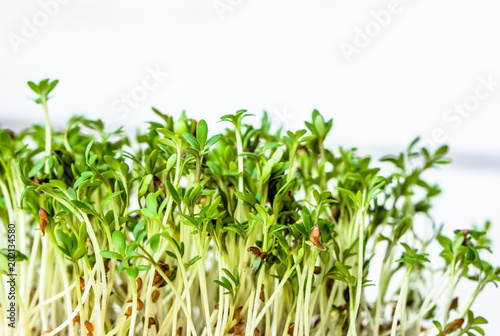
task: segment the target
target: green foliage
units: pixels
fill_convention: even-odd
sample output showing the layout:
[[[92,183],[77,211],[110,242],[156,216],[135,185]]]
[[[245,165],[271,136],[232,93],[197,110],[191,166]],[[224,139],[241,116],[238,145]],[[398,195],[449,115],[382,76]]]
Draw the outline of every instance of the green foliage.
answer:
[[[142,334],[146,321],[162,322],[163,334],[174,334],[178,328],[191,335],[222,335],[242,326],[248,336],[257,328],[261,333],[283,335],[292,329],[299,335],[374,335],[399,334],[403,327],[409,335],[425,327],[444,335],[457,331],[463,335],[483,335],[484,318],[472,315],[472,302],[487,284],[498,284],[500,271],[485,261],[484,255],[491,252],[489,225],[449,232],[432,221],[432,202],[440,193],[440,187],[424,180],[425,172],[449,163],[446,145],[431,153],[416,138],[404,152],[381,159],[391,167],[383,171],[367,156],[359,156],[354,148],[329,149],[325,145],[334,123],[315,110],[303,129],[294,132],[281,129],[272,135],[269,116],[265,113],[259,127],[245,123],[252,120],[245,109],[221,117],[231,127],[214,136],[204,120],[189,119],[184,112],[178,119],[152,108],[159,121],[150,122],[147,131],[137,134],[135,147],[121,129],[107,131],[102,121],[73,116],[65,130],[51,131],[50,125],[34,126],[18,134],[0,130],[0,217],[6,229],[13,221],[23,233],[16,255],[20,274],[27,277],[18,290],[29,319],[38,319],[30,333],[39,334],[64,322],[76,306],[82,321],[97,321],[95,316],[106,317],[94,334],[123,334],[132,327],[131,335]],[[454,290],[465,278],[477,286],[473,294],[452,310],[453,292],[435,286],[438,280]],[[44,106],[57,81],[44,80],[37,84],[29,82],[29,87],[39,96],[36,101]],[[406,317],[399,325],[386,313],[394,295],[399,297],[398,313]],[[134,296],[147,308],[127,314]],[[0,266],[4,274],[8,269],[8,253],[1,249]],[[83,301],[79,284],[91,286],[88,296]],[[440,247],[440,254],[430,254],[430,245]],[[39,303],[52,298],[49,308]],[[75,326],[75,335],[87,331]],[[392,279],[404,277],[403,286]]]

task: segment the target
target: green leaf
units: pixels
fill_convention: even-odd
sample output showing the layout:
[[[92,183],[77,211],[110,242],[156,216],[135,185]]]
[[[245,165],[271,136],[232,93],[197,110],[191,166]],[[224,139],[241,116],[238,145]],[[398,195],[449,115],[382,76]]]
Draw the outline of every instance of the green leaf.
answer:
[[[158,250],[160,241],[160,237],[161,237],[159,233],[157,233],[153,235],[149,239],[146,244],[149,244],[152,250],[152,251],[156,253]]]
[[[119,230],[115,230],[112,235],[112,240],[115,247],[120,254],[123,255],[125,254],[126,245],[125,238],[124,234],[120,231]]]
[[[229,278],[230,278],[232,282],[236,285],[238,284],[236,278],[231,273],[228,269],[224,268],[222,270],[228,277]]]
[[[396,240],[399,240],[411,226],[412,222],[412,218],[407,216],[402,219],[396,228],[394,235]]]
[[[199,151],[200,149],[200,144],[196,138],[191,134],[186,132],[185,132],[182,134],[185,140],[194,148]]]
[[[84,181],[91,177],[94,177],[94,172],[90,171],[84,171],[81,176],[76,180],[73,186],[73,189],[77,189],[80,184]]]
[[[479,316],[475,318],[474,317],[473,324],[488,324],[488,321],[483,317]]]
[[[181,203],[181,199],[175,188],[169,180],[167,180],[166,183],[167,188],[170,195],[173,199],[174,202],[178,205],[182,204]]]
[[[442,145],[444,146],[439,147],[436,151],[434,155],[437,156],[442,156],[446,154],[448,152],[449,148],[447,145]]]
[[[110,251],[101,251],[100,254],[102,257],[110,259],[122,259],[122,256],[118,253]]]
[[[152,213],[156,215],[157,213],[157,206],[158,206],[155,193],[149,193],[146,198],[146,205],[148,210]]]
[[[46,95],[47,95],[55,88],[59,81],[59,80],[55,79],[57,80],[54,80],[49,84],[47,89],[46,91]]]
[[[101,203],[101,209],[110,203],[111,203],[112,199],[117,196],[124,192],[122,190],[109,194],[107,193],[105,197],[103,199]]]
[[[186,268],[191,266],[197,262],[197,261],[201,259],[201,256],[195,256],[186,263],[185,264]]]
[[[222,135],[221,134],[217,134],[219,135],[212,136],[206,143],[204,147],[204,150],[208,150],[211,146],[218,142],[222,137]]]
[[[28,81],[27,83],[28,85],[35,93],[40,94],[40,91],[38,87],[34,82]]]
[[[205,120],[202,119],[198,121],[196,129],[196,135],[200,148],[204,148],[205,144],[207,140],[207,135],[208,131],[207,124]]]
[[[435,320],[434,319],[433,323],[440,332],[443,330],[441,323]]]
[[[21,262],[28,259],[26,255],[25,255],[19,251],[5,248],[1,248],[0,251],[0,255],[6,256],[4,257],[8,259],[9,259],[11,253],[14,251],[14,260],[17,262]]]
[[[85,155],[86,162],[88,166],[92,166],[91,165],[89,162],[89,156],[90,150],[94,142],[94,139],[92,139],[89,143],[86,148]]]
[[[75,261],[80,259],[84,257],[87,251],[87,248],[82,246],[83,247],[78,248],[75,252],[73,256],[73,257]]]
[[[274,232],[273,235],[277,240],[278,242],[282,247],[284,249],[285,249],[287,252],[289,248],[289,244],[288,243],[282,234],[278,232]]]
[[[34,176],[44,165],[46,161],[46,158],[44,158],[36,164],[29,172],[28,175],[30,178]]]
[[[133,279],[137,278],[138,274],[139,271],[137,267],[129,267],[131,268],[127,268],[126,273],[127,271],[127,275]]]
[[[359,207],[362,206],[359,203],[357,198],[355,194],[350,190],[342,188],[337,188],[340,192],[346,195]]]
[[[141,197],[147,193],[145,192],[147,192],[151,182],[153,179],[153,175],[151,174],[147,174],[147,175],[143,177],[139,185],[138,196]]]
[[[268,160],[264,166],[264,167],[261,174],[261,183],[266,183],[267,181],[270,177],[274,164],[274,160],[273,159],[269,159],[271,160]]]
[[[144,208],[140,209],[141,213],[145,216],[151,219],[154,219],[155,218],[155,214],[152,212],[147,208]]]

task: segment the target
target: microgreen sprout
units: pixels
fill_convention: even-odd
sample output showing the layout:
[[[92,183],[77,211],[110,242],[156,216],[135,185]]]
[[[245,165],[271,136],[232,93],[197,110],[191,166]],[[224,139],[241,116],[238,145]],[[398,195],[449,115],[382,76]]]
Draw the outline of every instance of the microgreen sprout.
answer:
[[[390,167],[383,171],[368,156],[360,156],[354,148],[327,149],[324,144],[334,124],[315,110],[305,130],[271,132],[270,118],[265,113],[260,124],[244,109],[220,118],[228,129],[212,136],[205,120],[190,119],[183,113],[177,120],[153,108],[160,121],[151,121],[147,130],[137,134],[134,146],[121,128],[107,133],[102,121],[73,116],[65,130],[52,130],[46,103],[58,82],[46,79],[37,84],[28,82],[45,114],[45,126],[35,125],[17,135],[8,130],[0,130],[0,209],[2,246],[9,244],[14,230],[19,236],[15,251],[19,279],[15,287],[17,328],[8,327],[5,307],[10,304],[5,281],[1,281],[1,335],[186,335],[190,336],[249,335],[345,335],[350,336],[441,335],[484,335],[481,325],[488,321],[472,312],[474,301],[486,285],[500,281],[500,270],[486,262],[484,255],[491,252],[487,222],[484,228],[466,228],[452,232],[433,223],[431,207],[441,188],[423,179],[426,171],[449,163],[446,145],[431,153],[416,138],[404,152],[381,158]],[[457,289],[463,281],[472,281],[476,288],[470,297],[457,299]],[[0,271],[9,275],[9,251],[3,248],[0,252]]]

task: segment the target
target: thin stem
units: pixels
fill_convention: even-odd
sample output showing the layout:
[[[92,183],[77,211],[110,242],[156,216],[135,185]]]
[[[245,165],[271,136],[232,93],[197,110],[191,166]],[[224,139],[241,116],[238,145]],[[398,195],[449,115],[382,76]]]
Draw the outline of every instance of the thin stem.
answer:
[[[45,173],[48,174],[49,172],[49,158],[51,154],[52,132],[52,130],[49,117],[47,103],[47,99],[46,95],[41,95],[40,100],[41,98],[41,103],[43,107],[45,119]]]

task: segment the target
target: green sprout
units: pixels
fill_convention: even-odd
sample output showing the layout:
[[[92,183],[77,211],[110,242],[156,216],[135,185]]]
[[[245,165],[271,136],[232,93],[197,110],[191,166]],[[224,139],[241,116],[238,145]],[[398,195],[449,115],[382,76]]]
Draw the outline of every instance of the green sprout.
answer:
[[[37,84],[28,82],[45,114],[45,126],[35,125],[19,133],[0,129],[0,208],[1,228],[0,272],[6,277],[14,265],[16,270],[15,295],[10,298],[8,282],[0,282],[0,335],[175,335],[202,336],[239,335],[346,336],[484,335],[485,318],[473,314],[474,301],[487,285],[500,282],[500,269],[489,264],[486,255],[491,253],[490,224],[449,232],[432,219],[432,204],[441,191],[438,185],[425,181],[426,172],[449,164],[447,145],[432,152],[421,146],[418,137],[401,154],[385,156],[378,165],[371,157],[359,155],[355,148],[330,149],[325,146],[334,123],[315,110],[303,129],[271,132],[270,118],[265,112],[259,124],[245,109],[223,116],[220,121],[229,127],[220,134],[211,134],[207,121],[191,119],[184,113],[177,119],[152,108],[157,121],[153,121],[131,141],[121,128],[107,132],[103,122],[76,115],[63,130],[50,128],[47,100],[59,81],[46,79]],[[457,288],[466,281],[476,286],[471,296],[457,298]],[[7,326],[6,310],[14,301],[17,323],[15,330]],[[2,248],[15,241],[15,250]]]

